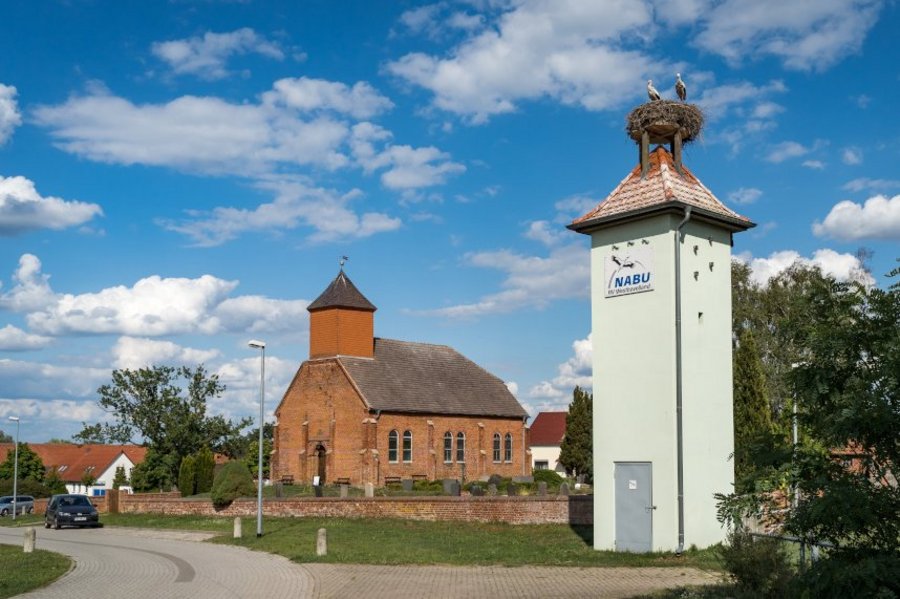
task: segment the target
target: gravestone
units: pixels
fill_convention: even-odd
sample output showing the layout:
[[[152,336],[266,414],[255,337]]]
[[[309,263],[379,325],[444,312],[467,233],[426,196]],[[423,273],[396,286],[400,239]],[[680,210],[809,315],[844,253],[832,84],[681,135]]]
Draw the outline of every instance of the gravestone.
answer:
[[[370,497],[368,498],[374,497],[374,487],[373,483],[369,482],[368,481],[365,485],[365,497]]]
[[[474,496],[479,497],[484,496],[484,491],[480,485],[474,485],[470,488],[470,492],[472,496]]]
[[[538,495],[541,496],[546,496],[547,494],[547,483],[544,481],[540,481],[538,484]]]
[[[317,485],[313,487],[314,491],[315,497],[323,497],[323,489],[321,485]]]
[[[512,482],[519,483],[529,484],[534,482],[533,476],[516,476],[512,478]]]
[[[403,490],[407,492],[411,492],[413,489],[413,485],[414,481],[411,479],[403,479],[401,482]]]
[[[569,487],[567,482],[564,482],[560,484],[559,491],[559,495],[562,496],[568,496],[569,494]]]
[[[349,495],[349,485],[347,484],[341,484],[340,487],[340,497],[343,498],[347,498]]]
[[[507,496],[516,496],[517,494],[517,487],[515,483],[510,482],[507,486]]]
[[[458,497],[461,493],[461,486],[459,481],[453,480],[451,486],[450,491],[450,495]]]
[[[282,498],[283,496],[283,485],[281,482],[278,482],[274,484],[275,496],[277,498]]]
[[[442,479],[443,490],[444,495],[452,495],[453,484],[458,482],[454,479]]]
[[[488,486],[488,495],[491,496],[496,496],[498,491],[497,490],[497,485],[491,482]]]

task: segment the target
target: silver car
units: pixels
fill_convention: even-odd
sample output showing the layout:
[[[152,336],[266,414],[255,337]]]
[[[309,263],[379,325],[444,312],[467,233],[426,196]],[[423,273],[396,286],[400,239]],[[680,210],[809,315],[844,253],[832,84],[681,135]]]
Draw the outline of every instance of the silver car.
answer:
[[[16,514],[32,513],[34,508],[34,500],[33,496],[21,495],[16,496],[15,507]],[[7,516],[13,513],[13,501],[14,497],[12,495],[0,497],[0,516]]]

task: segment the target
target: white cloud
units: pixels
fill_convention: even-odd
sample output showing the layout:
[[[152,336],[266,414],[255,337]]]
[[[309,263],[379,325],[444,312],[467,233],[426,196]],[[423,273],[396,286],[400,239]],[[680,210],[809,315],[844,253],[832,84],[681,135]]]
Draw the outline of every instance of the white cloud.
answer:
[[[823,170],[825,167],[825,163],[819,160],[807,160],[802,162],[802,166],[812,169],[817,170]]]
[[[0,419],[5,421],[7,416],[14,415],[20,417],[24,426],[34,423],[40,424],[41,434],[46,435],[48,430],[54,430],[52,426],[60,422],[78,423],[102,420],[107,415],[93,400],[85,401],[79,401],[64,399],[41,400],[37,399],[20,399],[0,398]],[[36,430],[31,434],[39,434]]]
[[[273,192],[276,197],[272,202],[262,204],[253,209],[226,207],[217,207],[210,213],[191,212],[191,218],[180,221],[166,220],[159,223],[166,228],[186,235],[197,245],[206,247],[219,245],[247,232],[277,232],[295,229],[301,226],[311,227],[315,231],[309,238],[311,242],[320,242],[351,238],[363,238],[382,232],[393,231],[401,226],[401,220],[379,212],[357,213],[350,208],[351,202],[362,194],[355,190],[342,195],[333,190],[311,187],[301,180],[292,181],[285,179],[259,183],[259,187]]]
[[[6,85],[0,83],[0,146],[4,145],[11,137],[15,128],[21,124],[21,115],[18,109],[16,98],[17,90],[15,87]]]
[[[528,398],[537,399],[565,400],[563,405],[567,405],[571,400],[573,389],[577,386],[588,391],[592,391],[592,334],[588,333],[588,337],[572,342],[573,356],[558,366],[558,375],[549,381],[545,380],[532,387],[528,393]]]
[[[278,45],[265,39],[250,28],[244,28],[226,33],[206,32],[202,37],[198,36],[186,39],[157,42],[152,45],[152,53],[165,62],[177,74],[193,74],[211,80],[224,78],[230,74],[225,65],[228,58],[234,55],[254,53],[278,60],[284,59],[284,53]]]
[[[848,200],[842,201],[833,206],[823,222],[815,222],[812,227],[815,235],[833,238],[843,241],[852,241],[866,239],[876,239],[894,241],[900,241],[900,194],[889,198],[883,195],[877,195],[870,198],[862,205]]]
[[[556,245],[561,242],[566,234],[565,230],[558,226],[552,225],[547,221],[543,220],[530,222],[524,236],[525,238],[537,241],[548,247]]]
[[[42,309],[55,302],[55,296],[49,284],[49,276],[41,272],[42,265],[40,259],[31,254],[23,254],[19,260],[19,266],[13,276],[13,280],[17,283],[11,290],[0,295],[0,308],[18,312],[29,312]]]
[[[33,331],[48,335],[85,334],[115,334],[130,337],[145,337],[188,333],[213,334],[224,332],[295,332],[308,329],[307,300],[279,300],[258,296],[230,296],[239,283],[207,275],[196,278],[164,278],[156,275],[140,279],[131,288],[122,285],[79,295],[56,293],[50,288],[47,275],[41,274],[41,263],[34,255],[22,255],[15,278],[19,283],[8,292],[0,296],[0,307],[26,313],[26,320]]]
[[[854,280],[870,286],[875,282],[871,275],[865,272],[863,265],[857,256],[846,253],[842,254],[829,249],[825,248],[814,251],[812,258],[804,258],[797,252],[793,250],[786,250],[774,252],[767,258],[754,258],[748,251],[737,255],[734,258],[750,265],[751,269],[751,280],[762,286],[767,285],[770,279],[784,271],[795,263],[803,265],[819,267],[824,273],[842,281]]]
[[[82,224],[103,213],[99,205],[76,201],[68,201],[55,197],[39,195],[33,182],[22,176],[6,177],[0,176],[0,236],[16,235],[33,229],[46,228],[58,230]]]
[[[862,177],[851,180],[841,188],[848,191],[857,192],[866,190],[875,191],[885,191],[900,188],[900,180],[892,179],[874,179],[866,177]]]
[[[359,119],[367,119],[392,108],[393,104],[389,99],[382,95],[367,82],[361,81],[350,87],[344,83],[304,77],[282,79],[274,83],[273,90],[263,95],[263,101],[273,105],[278,104],[304,112],[327,110],[349,115]]]
[[[727,197],[729,201],[738,204],[752,204],[762,195],[762,191],[756,188],[743,188],[743,187],[729,193]]]
[[[28,333],[12,325],[7,325],[0,330],[0,351],[25,351],[41,349],[53,342],[52,338]]]
[[[119,338],[112,350],[114,361],[114,369],[135,369],[148,367],[156,365],[191,366],[198,364],[203,364],[220,357],[221,353],[217,350],[202,350],[183,347],[169,341],[124,336]]]
[[[861,149],[857,147],[848,147],[843,149],[842,154],[842,161],[848,165],[860,165],[863,161],[863,154]]]
[[[227,389],[221,397],[210,400],[211,411],[232,418],[258,414],[259,403],[260,361],[256,356],[224,363],[214,371]],[[299,366],[299,362],[282,359],[267,353],[265,361],[265,392],[266,420],[270,422],[274,420],[273,414]]]
[[[448,318],[476,318],[487,314],[506,313],[525,308],[543,308],[553,301],[574,298],[587,298],[589,294],[589,254],[581,244],[574,243],[553,249],[547,257],[520,255],[507,250],[479,252],[466,255],[465,260],[469,266],[493,269],[503,272],[502,291],[484,296],[475,303],[461,304],[421,312]]]
[[[792,158],[796,158],[808,154],[811,150],[797,142],[791,141],[786,141],[775,145],[770,148],[769,152],[765,158],[767,162],[780,163]]]
[[[746,81],[715,86],[705,89],[697,100],[697,104],[703,109],[705,116],[712,121],[719,120],[730,114],[757,119],[769,119],[784,110],[781,106],[767,99],[771,95],[787,92],[787,88],[781,80],[773,80],[766,84],[758,86]],[[752,104],[749,110],[744,107],[748,104]]]
[[[653,59],[640,51],[623,49],[620,41],[625,38],[639,38],[652,29],[652,12],[647,4],[627,1],[603,2],[557,2],[550,0],[535,0],[530,2],[517,2],[476,35],[471,36],[450,51],[447,59],[418,52],[408,54],[386,66],[389,72],[434,93],[433,103],[437,108],[461,115],[476,123],[484,123],[490,116],[514,111],[518,101],[550,97],[565,104],[580,105],[591,110],[600,110],[615,106],[641,92],[634,83],[650,74],[672,71],[663,60]]]
[[[725,0],[701,12],[701,31],[693,40],[700,48],[720,55],[733,63],[738,63],[747,57],[773,56],[781,60],[787,68],[801,70],[822,70],[831,66],[846,56],[858,52],[869,30],[876,21],[883,2],[879,0],[819,0],[815,2],[786,3],[780,0],[758,0],[751,2],[740,0]]]
[[[0,359],[0,386],[3,390],[4,397],[9,398],[57,399],[86,397],[93,394],[100,385],[109,380],[110,369],[88,367],[81,365],[60,365],[4,359]]]

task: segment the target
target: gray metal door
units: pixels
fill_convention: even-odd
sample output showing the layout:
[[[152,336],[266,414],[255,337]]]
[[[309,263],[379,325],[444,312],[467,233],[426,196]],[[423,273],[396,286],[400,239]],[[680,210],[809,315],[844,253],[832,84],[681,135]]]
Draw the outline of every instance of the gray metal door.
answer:
[[[616,551],[647,552],[652,551],[652,515],[655,508],[652,502],[652,462],[623,462],[615,464],[615,505]]]

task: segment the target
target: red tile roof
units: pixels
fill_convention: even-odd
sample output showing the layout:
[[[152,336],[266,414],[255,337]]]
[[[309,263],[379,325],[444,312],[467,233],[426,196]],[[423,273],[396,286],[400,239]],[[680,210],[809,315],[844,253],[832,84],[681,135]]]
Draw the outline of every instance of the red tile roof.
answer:
[[[536,417],[530,428],[530,444],[533,446],[559,446],[565,434],[567,412],[541,412]]]
[[[596,226],[630,217],[636,213],[643,213],[690,205],[697,214],[724,223],[737,230],[742,230],[755,226],[749,219],[734,212],[723,204],[683,165],[681,174],[676,170],[673,158],[664,147],[660,146],[650,152],[650,166],[646,176],[642,178],[640,165],[636,166],[629,174],[609,195],[592,210],[572,222],[568,227],[579,232],[587,232]]]
[[[143,461],[147,452],[147,448],[134,445],[115,445],[87,444],[81,445],[61,443],[28,443],[28,445],[41,459],[46,468],[63,468],[59,473],[62,480],[66,482],[79,482],[87,468],[93,467],[92,471],[95,476],[101,476],[123,452],[136,465]],[[13,451],[14,447],[12,443],[0,444],[0,461],[5,460],[8,453]]]

